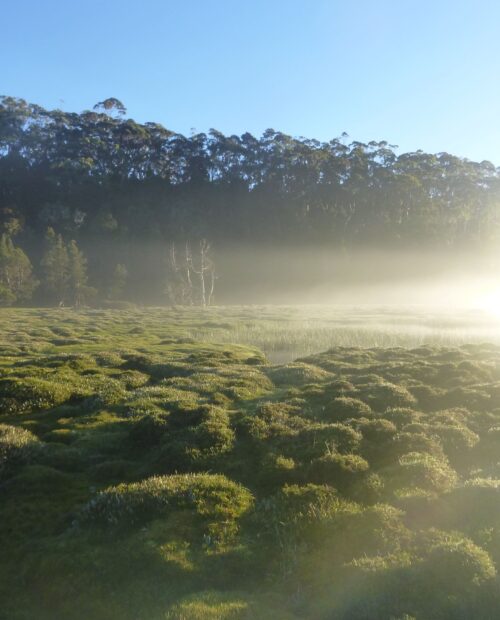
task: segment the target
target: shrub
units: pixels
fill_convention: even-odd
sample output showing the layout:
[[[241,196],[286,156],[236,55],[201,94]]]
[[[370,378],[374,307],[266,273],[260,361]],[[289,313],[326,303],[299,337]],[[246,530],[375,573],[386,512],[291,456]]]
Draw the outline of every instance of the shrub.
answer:
[[[474,388],[466,387],[459,387],[448,391],[444,397],[442,402],[446,408],[455,407],[464,407],[472,411],[473,410],[484,411],[491,403],[490,395],[486,391]]]
[[[455,407],[457,408],[446,409],[433,412],[431,416],[429,416],[429,421],[434,424],[453,425],[466,425],[471,416],[470,412],[466,408],[460,407]]]
[[[426,453],[411,452],[402,456],[399,460],[398,464],[384,471],[384,477],[388,486],[394,489],[399,488],[417,488],[430,491],[440,492],[448,490],[454,487],[457,481],[457,474],[449,465],[445,459],[441,459]]]
[[[277,366],[267,369],[266,373],[273,383],[278,386],[285,385],[304,385],[310,383],[317,383],[331,379],[332,374],[316,366],[301,362],[295,362],[282,366]]]
[[[430,535],[424,561],[420,568],[422,577],[432,590],[449,594],[453,593],[459,594],[492,579],[497,575],[493,562],[487,552],[469,539],[459,534],[432,531]]]
[[[443,400],[446,394],[445,390],[432,386],[424,384],[421,385],[408,387],[408,390],[417,401],[420,408],[425,411],[432,411],[443,406]]]
[[[352,382],[345,379],[338,379],[334,381],[327,384],[324,389],[326,394],[337,396],[344,396],[347,394],[352,395],[357,391],[355,386]]]
[[[243,433],[259,441],[272,438],[295,435],[300,430],[307,427],[308,423],[304,418],[297,415],[301,411],[298,407],[285,403],[268,402],[262,404],[254,415],[246,416],[242,421],[240,426]]]
[[[228,413],[224,410],[215,407],[211,407],[204,417],[200,424],[193,428],[192,432],[194,437],[192,450],[202,455],[219,455],[227,452],[232,449],[234,442],[234,432],[230,426]]]
[[[392,422],[399,429],[408,424],[411,424],[419,421],[422,417],[422,413],[406,407],[395,407],[387,409],[383,415],[384,418]]]
[[[175,427],[163,436],[159,463],[169,471],[180,471],[195,467],[200,468],[210,465],[214,458],[219,457],[232,449],[235,441],[235,435],[230,425],[228,412],[215,406],[204,406],[192,412],[191,420],[198,422],[175,431]]]
[[[337,397],[330,402],[325,408],[324,415],[325,418],[331,421],[342,421],[351,418],[358,418],[370,416],[372,412],[371,408],[364,402],[358,399],[349,397]]]
[[[451,511],[453,525],[457,527],[466,528],[470,530],[475,530],[497,524],[500,519],[500,480],[485,478],[475,478],[465,482],[465,484],[454,489],[447,495],[446,501]]]
[[[360,450],[361,454],[371,463],[386,463],[392,460],[393,439],[397,432],[395,425],[390,421],[383,419],[361,419],[357,425],[357,429],[361,432],[363,438],[361,443]]]
[[[72,390],[70,385],[61,381],[53,382],[38,378],[13,378],[11,379],[5,379],[0,381],[0,407],[6,413],[18,413],[41,410],[51,408],[64,402],[70,398]]]
[[[354,516],[352,520],[346,523],[345,532],[340,532],[340,538],[345,534],[345,540],[340,543],[345,545],[345,553],[353,558],[365,555],[374,555],[378,553],[395,553],[409,540],[410,534],[403,523],[404,513],[396,508],[387,504],[376,504],[366,508]]]
[[[415,398],[407,389],[402,386],[389,383],[377,383],[365,386],[361,389],[362,397],[375,411],[383,411],[393,407],[407,407],[411,408],[416,402]]]
[[[314,554],[318,556],[318,567],[322,565],[328,568],[321,579],[325,578],[325,585],[331,586],[333,564],[340,566],[357,558],[398,553],[411,541],[411,533],[405,526],[403,522],[403,512],[387,504],[377,504],[363,508],[356,504],[357,509],[340,513],[335,520],[330,522],[330,527],[323,532],[323,537],[318,538],[318,544]]]
[[[479,436],[464,425],[432,425],[432,432],[438,436],[446,454],[451,458],[459,457],[474,447],[479,441]]]
[[[273,452],[267,452],[263,457],[260,463],[259,472],[259,487],[266,489],[280,487],[285,484],[289,484],[294,482],[296,478],[296,464],[293,458],[288,458],[281,454],[277,454]]]
[[[39,452],[42,445],[36,436],[29,431],[21,428],[3,424],[0,424],[0,478],[8,474],[18,466],[30,462]]]
[[[384,488],[384,480],[378,473],[370,473],[360,479],[359,483],[354,487],[352,496],[355,500],[365,504],[374,504],[380,502],[383,496]]]
[[[331,450],[346,453],[354,452],[359,446],[362,439],[362,434],[357,430],[346,424],[340,423],[334,423],[332,424],[321,424],[313,425],[300,431],[296,439],[299,449],[301,446],[305,448],[304,444],[309,444],[313,449],[306,452],[317,455],[318,450],[323,450],[326,444]]]
[[[273,545],[277,545],[283,549],[287,547],[293,548],[297,541],[320,541],[325,534],[326,529],[341,516],[346,514],[350,515],[359,511],[360,507],[356,504],[342,498],[336,489],[327,485],[318,485],[310,483],[306,485],[286,485],[274,495],[259,502],[255,518],[260,528],[270,536]]]
[[[433,456],[437,458],[444,458],[444,454],[441,443],[438,438],[432,437],[426,433],[416,432],[400,432],[395,435],[393,439],[389,454],[392,458],[398,458],[405,454],[412,452],[425,453]]]
[[[94,386],[94,392],[83,401],[82,406],[88,410],[93,410],[116,405],[122,401],[127,397],[127,393],[123,384],[119,381],[106,376],[103,381]]]
[[[141,418],[131,425],[129,432],[129,438],[134,445],[142,447],[151,447],[159,444],[163,436],[166,432],[168,428],[168,414],[161,412],[154,412]]]
[[[126,389],[135,389],[144,385],[148,383],[151,378],[147,375],[138,371],[131,370],[127,370],[116,375],[116,379],[123,383]]]
[[[248,602],[242,598],[229,594],[210,591],[205,591],[186,597],[172,607],[172,609],[166,613],[165,620],[236,620],[248,618]]]
[[[360,456],[351,454],[340,454],[335,452],[326,454],[320,458],[313,461],[310,466],[308,472],[309,477],[312,482],[321,484],[326,483],[344,490],[357,481],[369,468],[368,462]]]
[[[95,480],[99,482],[120,481],[127,479],[136,479],[137,465],[130,461],[118,459],[117,460],[105,461],[96,465],[89,469],[89,475]]]
[[[165,517],[175,511],[184,510],[194,514],[213,534],[218,530],[217,525],[231,525],[250,509],[253,503],[253,497],[247,489],[221,475],[201,474],[185,474],[168,476],[154,476],[141,482],[110,487],[96,495],[83,509],[80,516],[82,522],[103,527],[139,527],[153,520]]]

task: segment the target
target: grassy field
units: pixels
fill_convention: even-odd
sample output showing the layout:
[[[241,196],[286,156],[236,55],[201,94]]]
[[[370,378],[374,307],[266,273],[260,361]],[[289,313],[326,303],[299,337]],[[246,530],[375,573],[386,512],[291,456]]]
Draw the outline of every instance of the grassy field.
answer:
[[[488,316],[464,312],[452,317],[420,309],[291,307],[230,307],[209,309],[39,310],[4,310],[0,311],[0,618],[8,620],[321,619],[405,619],[496,618],[500,603],[497,569],[500,556],[500,348],[496,322]]]
[[[207,308],[159,308],[116,310],[92,310],[77,313],[69,309],[20,310],[0,309],[0,344],[7,348],[16,347],[20,350],[50,353],[58,351],[72,352],[133,347],[159,351],[168,346],[190,341],[242,345],[256,347],[266,354],[269,361],[283,363],[336,346],[381,347],[415,347],[425,344],[451,346],[476,342],[500,343],[500,319],[489,314],[470,310],[455,311],[451,314],[435,308],[410,307],[336,306],[230,306]]]

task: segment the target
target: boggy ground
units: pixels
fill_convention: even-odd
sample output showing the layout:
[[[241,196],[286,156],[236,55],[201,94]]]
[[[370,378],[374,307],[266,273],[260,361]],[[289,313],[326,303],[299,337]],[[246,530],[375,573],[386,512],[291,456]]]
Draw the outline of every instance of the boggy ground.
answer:
[[[3,339],[0,368],[0,618],[8,620],[114,620],[282,618],[287,619],[404,619],[495,618],[500,607],[498,568],[500,556],[500,347],[473,343],[457,347],[377,348],[339,347],[284,365],[271,365],[260,351],[250,346],[193,341],[192,330],[207,328],[230,332],[238,318],[219,310],[215,328],[213,315],[176,309],[169,311],[5,311],[1,318]]]

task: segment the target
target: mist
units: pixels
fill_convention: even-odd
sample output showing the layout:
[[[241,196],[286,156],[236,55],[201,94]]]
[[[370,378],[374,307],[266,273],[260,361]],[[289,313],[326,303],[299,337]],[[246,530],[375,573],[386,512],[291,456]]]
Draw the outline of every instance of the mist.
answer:
[[[220,303],[268,304],[424,305],[452,311],[456,308],[493,309],[495,295],[500,289],[500,257],[492,255],[480,256],[476,253],[425,252],[403,251],[362,250],[352,253],[327,249],[282,248],[278,249],[245,246],[218,250],[216,260],[218,269],[217,298]]]

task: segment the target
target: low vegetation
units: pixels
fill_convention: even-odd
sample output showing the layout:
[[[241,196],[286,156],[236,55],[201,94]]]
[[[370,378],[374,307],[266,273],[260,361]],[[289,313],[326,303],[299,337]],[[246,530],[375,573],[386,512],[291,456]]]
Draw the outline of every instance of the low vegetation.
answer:
[[[228,344],[242,323],[257,323],[263,309],[173,310],[4,310],[0,316],[3,338],[0,363],[0,594],[2,616],[14,620],[175,620],[260,618],[338,620],[494,618],[500,605],[498,569],[500,561],[500,346],[482,344],[422,345],[411,348],[340,346],[284,364],[273,364],[251,343]]]

